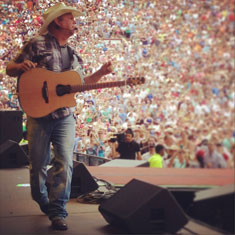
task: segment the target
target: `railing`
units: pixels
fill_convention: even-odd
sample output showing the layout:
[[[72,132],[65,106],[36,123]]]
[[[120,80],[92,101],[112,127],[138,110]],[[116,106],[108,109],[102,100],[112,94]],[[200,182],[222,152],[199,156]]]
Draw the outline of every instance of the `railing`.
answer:
[[[97,166],[109,161],[111,160],[106,158],[100,157],[98,157],[93,155],[85,154],[77,152],[72,153],[74,154],[74,160],[81,162],[88,166]]]

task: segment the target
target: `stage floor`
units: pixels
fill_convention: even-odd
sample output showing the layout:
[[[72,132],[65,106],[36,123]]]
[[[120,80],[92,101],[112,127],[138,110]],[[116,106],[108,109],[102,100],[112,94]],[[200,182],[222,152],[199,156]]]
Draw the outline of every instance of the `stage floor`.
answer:
[[[66,206],[69,213],[67,220],[69,227],[68,231],[56,231],[52,230],[50,222],[47,217],[40,210],[36,203],[31,199],[29,183],[29,171],[27,167],[15,169],[0,169],[0,181],[1,185],[0,196],[0,234],[77,234],[126,234],[126,232],[121,230],[108,224],[98,210],[98,204],[90,204],[78,203],[75,199],[71,199]],[[97,178],[102,179],[117,185],[124,185],[133,178],[159,185],[164,186],[178,187],[182,186],[187,187],[217,187],[228,184],[234,183],[234,170],[207,170],[181,169],[183,171],[175,171],[176,169],[153,169],[140,167],[136,168],[100,167],[87,167],[90,173]],[[221,234],[216,231],[190,220],[188,224],[178,232],[180,234]]]

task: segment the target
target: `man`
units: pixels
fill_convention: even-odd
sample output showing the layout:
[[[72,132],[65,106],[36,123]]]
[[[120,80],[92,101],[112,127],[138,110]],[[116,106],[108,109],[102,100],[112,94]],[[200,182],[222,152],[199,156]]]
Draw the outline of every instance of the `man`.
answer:
[[[159,144],[157,146],[156,144],[155,150],[155,154],[154,154],[148,159],[149,163],[149,166],[152,168],[163,168],[163,161],[164,149],[165,149],[163,145]]]
[[[210,141],[205,149],[204,155],[203,158],[205,166],[205,168],[227,168],[227,163],[225,159],[222,154],[218,151],[216,147],[216,143]]]
[[[68,227],[65,218],[68,214],[66,210],[66,204],[70,197],[71,183],[73,167],[73,163],[72,159],[75,134],[75,119],[73,114],[74,108],[69,108],[65,107],[57,110],[42,118],[37,118],[27,117],[27,129],[29,145],[30,171],[30,178],[32,198],[39,204],[41,211],[47,214],[52,223],[52,227],[57,230],[66,230]],[[72,7],[67,6],[62,3],[58,3],[47,10],[44,14],[44,22],[39,32],[41,34],[28,42],[14,60],[7,65],[6,71],[9,76],[19,76],[26,71],[38,67],[44,68],[56,72],[62,72],[68,70],[76,70],[79,74],[83,83],[96,83],[105,75],[111,73],[111,63],[109,62],[103,65],[98,71],[91,75],[84,78],[81,71],[80,66],[81,59],[76,53],[68,44],[68,39],[73,35],[76,28],[74,17],[81,15],[81,12]],[[50,161],[50,146],[51,142],[55,151],[55,158],[53,162],[54,173],[49,195],[45,184],[47,177],[47,166]]]
[[[120,159],[131,159],[136,160],[134,159],[141,160],[142,160],[139,144],[134,140],[134,134],[131,128],[128,128],[125,132],[123,141],[122,138],[118,138],[118,139],[116,147],[116,151],[120,154]]]
[[[147,160],[151,157],[156,153],[155,150],[155,143],[157,142],[154,136],[150,136],[147,143],[147,151],[144,153],[142,155],[143,160]]]

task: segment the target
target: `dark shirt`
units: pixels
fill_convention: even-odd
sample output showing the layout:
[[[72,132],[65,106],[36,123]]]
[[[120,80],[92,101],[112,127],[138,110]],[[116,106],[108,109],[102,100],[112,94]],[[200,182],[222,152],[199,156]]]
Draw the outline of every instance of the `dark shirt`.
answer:
[[[140,151],[140,147],[138,143],[135,141],[133,141],[129,143],[127,142],[120,142],[116,150],[116,151],[120,153],[120,159],[134,159],[135,161],[136,157],[136,153]]]

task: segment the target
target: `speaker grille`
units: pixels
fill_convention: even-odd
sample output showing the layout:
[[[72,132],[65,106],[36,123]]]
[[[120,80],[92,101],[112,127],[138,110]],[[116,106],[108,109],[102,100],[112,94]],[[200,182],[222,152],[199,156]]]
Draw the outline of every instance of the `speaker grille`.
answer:
[[[166,231],[165,219],[166,219],[165,215],[164,208],[153,208],[152,207],[150,216],[150,220],[149,222],[151,231],[154,231],[160,233],[164,233],[162,232]]]
[[[19,143],[23,136],[22,123],[22,119],[23,113],[22,111],[2,110],[0,112],[0,144],[4,143],[7,139],[12,140],[18,143]]]
[[[4,142],[4,143],[0,145],[0,168],[14,168],[23,166],[29,164],[28,158],[26,154],[23,150],[19,145],[19,144],[11,140],[8,140]]]

